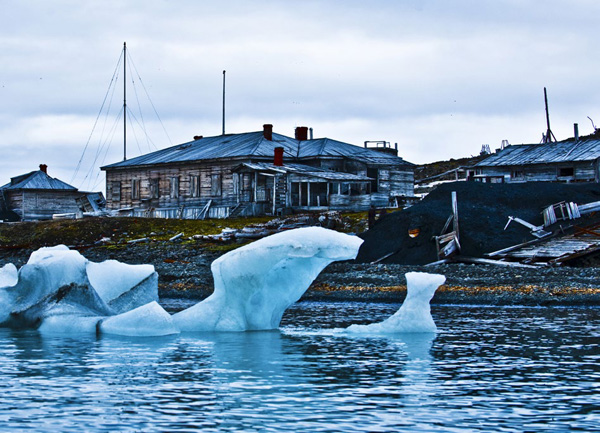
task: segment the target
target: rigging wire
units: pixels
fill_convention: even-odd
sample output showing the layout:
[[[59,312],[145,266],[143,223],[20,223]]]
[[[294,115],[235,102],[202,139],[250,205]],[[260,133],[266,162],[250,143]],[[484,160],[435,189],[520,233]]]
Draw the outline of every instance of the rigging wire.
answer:
[[[110,134],[102,145],[102,148],[105,148],[103,157],[101,163],[100,161],[100,166],[104,165],[107,156],[110,149],[110,145],[115,135],[121,120],[123,113],[123,109],[121,109],[110,131]],[[96,188],[98,179],[102,172],[101,170],[97,170],[96,177],[94,180],[94,186],[90,188],[92,189]],[[95,165],[95,161],[90,170],[89,174],[92,174]],[[91,180],[91,176],[89,181],[88,186],[92,185]]]
[[[149,152],[153,151],[150,146],[150,142],[145,123],[142,110],[141,109],[141,105],[139,99],[137,88],[134,77],[131,77],[132,87],[133,87],[139,113],[141,121],[142,126],[141,127],[144,134],[146,138],[146,142],[147,146]],[[128,54],[129,61],[130,59],[130,64],[134,63]],[[157,151],[159,149],[152,143],[152,144]],[[140,154],[144,153],[140,149]],[[139,149],[139,143],[138,146]]]
[[[95,168],[95,165],[105,145],[107,145],[107,141],[105,133],[107,129],[108,119],[112,105],[112,103],[116,89],[116,86],[113,86],[111,95],[108,106],[105,113],[104,117],[104,121],[102,126],[102,130],[98,138],[98,143],[92,163],[89,168],[87,173],[82,182],[82,185],[90,175],[91,176]],[[114,131],[116,127],[116,124],[120,118],[120,112],[118,117],[113,123],[109,130],[109,135],[111,130],[114,137]],[[104,142],[101,141],[104,139]],[[121,109],[122,112],[122,106]]]
[[[75,178],[77,175],[81,166],[81,164],[94,132],[103,109],[110,90],[113,83],[118,77],[118,71],[123,55],[122,51],[118,61],[109,84],[99,111],[93,126],[92,130],[84,147],[83,151],[71,180],[69,183],[73,183]]]
[[[152,107],[154,112],[158,119],[164,132],[168,139],[170,144],[173,145],[173,143],[163,123],[161,118],[158,113],[152,101],[142,79],[141,78],[133,61],[129,52],[128,53],[128,57],[142,87]]]
[[[123,49],[120,55],[99,111],[74,173],[71,179],[71,184],[79,174],[85,157],[89,150],[92,138],[102,124],[100,135],[90,168],[80,183],[83,187],[87,180],[87,185],[96,188],[98,179],[102,172],[96,168],[97,162],[102,159],[100,166],[104,165],[119,123],[122,117],[129,114],[129,122],[134,135],[139,152],[143,154],[133,123],[134,122],[140,127],[143,132],[148,149],[152,152],[151,145],[155,151],[159,149],[148,133],[143,114],[136,84],[134,77],[130,74],[139,113],[139,119],[124,103],[111,127],[108,118],[112,107],[122,62],[129,60],[129,70],[133,65],[133,70],[167,138],[172,146],[172,141],[140,76],[129,50]],[[105,113],[103,121],[99,118]],[[94,178],[94,170],[98,170]]]

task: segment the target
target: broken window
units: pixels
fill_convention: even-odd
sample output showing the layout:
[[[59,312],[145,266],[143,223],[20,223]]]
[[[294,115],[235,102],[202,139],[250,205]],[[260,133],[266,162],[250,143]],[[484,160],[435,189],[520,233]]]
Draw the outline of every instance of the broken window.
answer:
[[[221,174],[212,174],[211,177],[211,195],[214,196],[220,196],[222,193]]]
[[[511,178],[514,180],[523,180],[524,178],[524,174],[523,170],[515,170],[511,172]]]
[[[149,190],[150,188],[150,198],[159,198],[159,179],[157,178],[153,178],[155,179],[150,179]]]
[[[190,196],[193,197],[199,197],[200,195],[200,176],[198,175],[190,175]]]
[[[121,182],[119,181],[114,181],[116,182],[112,182],[111,197],[112,201],[117,201],[117,202],[121,200]]]
[[[562,167],[560,168],[559,169],[559,177],[570,177],[574,176],[574,168],[572,167]]]
[[[131,190],[131,198],[134,199],[139,199],[140,197],[140,180],[138,179],[132,179]]]
[[[170,178],[170,197],[173,198],[178,198],[179,196],[179,177],[175,176],[174,176]]]
[[[374,180],[371,181],[371,191],[374,192],[378,192],[379,182],[379,170],[376,168],[367,168],[367,177],[368,177]]]

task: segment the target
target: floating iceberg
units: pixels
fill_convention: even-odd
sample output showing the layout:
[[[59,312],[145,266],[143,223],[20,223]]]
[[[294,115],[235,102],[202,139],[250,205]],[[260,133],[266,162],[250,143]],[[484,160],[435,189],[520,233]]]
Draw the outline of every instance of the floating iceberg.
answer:
[[[266,330],[277,328],[286,309],[301,297],[321,271],[331,262],[355,258],[362,242],[361,238],[318,227],[311,227],[287,231],[264,238],[225,254],[211,264],[215,285],[214,294],[188,309],[171,316],[158,304],[158,277],[152,265],[130,265],[111,260],[100,263],[91,262],[79,253],[62,245],[38,250],[32,253],[28,262],[17,271],[13,264],[0,268],[0,325],[37,328],[43,333],[101,333],[131,336],[163,336],[181,332]],[[430,313],[429,302],[435,291],[445,280],[445,276],[417,273],[407,273],[407,297],[398,312],[383,322],[369,325],[352,325],[344,331],[357,334],[434,332],[436,328]]]
[[[43,332],[96,332],[97,323],[104,317],[119,314],[158,300],[157,275],[152,265],[127,265],[113,261],[98,263],[90,262],[78,252],[63,245],[52,247],[45,247],[33,252],[28,261],[15,275],[14,265],[7,265],[2,268],[2,285],[0,285],[0,324],[19,327],[38,327]],[[6,280],[12,284],[5,284]]]
[[[365,325],[351,325],[345,331],[350,333],[371,334],[414,333],[435,332],[437,328],[431,315],[430,308],[430,301],[434,295],[437,288],[445,283],[445,275],[414,272],[405,274],[407,282],[407,295],[402,305],[396,313],[382,322]]]
[[[181,331],[237,331],[274,329],[278,327],[284,311],[301,297],[311,283],[326,266],[335,261],[352,259],[356,257],[359,248],[363,241],[357,237],[318,227],[308,227],[278,233],[264,238],[230,252],[215,260],[211,266],[215,285],[213,294],[203,301],[173,316],[174,322]]]

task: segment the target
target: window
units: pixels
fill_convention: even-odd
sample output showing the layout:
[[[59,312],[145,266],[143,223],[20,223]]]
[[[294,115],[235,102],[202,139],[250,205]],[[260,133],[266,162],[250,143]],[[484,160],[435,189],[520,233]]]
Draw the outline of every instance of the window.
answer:
[[[200,176],[198,175],[190,175],[190,196],[193,197],[199,197],[200,195]]]
[[[134,179],[132,180],[131,193],[131,198],[134,199],[139,199],[140,197],[140,180],[138,179]]]
[[[237,173],[233,173],[233,191],[234,195],[239,195],[240,191],[240,175]]]
[[[372,178],[371,185],[371,191],[374,192],[378,192],[379,180],[379,170],[376,168],[367,168],[367,177]]]
[[[150,189],[150,198],[154,199],[159,198],[159,179],[157,178],[152,178],[154,179],[150,179],[150,183],[149,187]]]
[[[570,177],[574,176],[574,168],[572,167],[562,167],[560,168],[559,169],[559,177]]]
[[[211,195],[214,196],[220,196],[222,193],[221,174],[214,174],[212,175],[211,176]]]
[[[116,182],[112,182],[111,197],[112,201],[117,201],[118,203],[121,199],[121,182],[119,181],[114,181]]]
[[[175,176],[170,178],[170,197],[173,198],[178,198],[179,196],[179,177]]]
[[[515,180],[524,180],[524,172],[521,170],[515,170],[511,172],[511,178]]]

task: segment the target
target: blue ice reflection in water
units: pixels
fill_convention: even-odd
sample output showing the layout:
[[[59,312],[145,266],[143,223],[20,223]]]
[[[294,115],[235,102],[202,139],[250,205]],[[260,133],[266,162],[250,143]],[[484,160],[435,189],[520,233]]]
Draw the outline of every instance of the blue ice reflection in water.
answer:
[[[593,308],[516,308],[433,306],[432,311],[440,333],[389,337],[353,337],[334,334],[332,328],[383,320],[397,310],[397,305],[350,303],[302,303],[294,305],[284,316],[281,331],[184,335],[158,338],[72,337],[42,337],[35,331],[0,330],[0,429],[4,431],[297,431],[535,431],[596,430],[600,424],[600,310]]]

